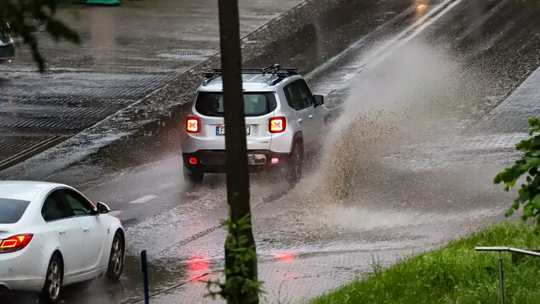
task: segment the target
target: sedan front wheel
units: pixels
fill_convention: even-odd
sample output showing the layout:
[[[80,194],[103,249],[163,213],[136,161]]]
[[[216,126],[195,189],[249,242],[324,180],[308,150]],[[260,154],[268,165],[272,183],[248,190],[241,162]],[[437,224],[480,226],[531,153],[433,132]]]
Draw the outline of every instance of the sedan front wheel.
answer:
[[[112,243],[109,262],[107,271],[106,276],[109,280],[115,281],[119,280],[122,274],[124,265],[125,244],[123,236],[119,231],[116,233]]]

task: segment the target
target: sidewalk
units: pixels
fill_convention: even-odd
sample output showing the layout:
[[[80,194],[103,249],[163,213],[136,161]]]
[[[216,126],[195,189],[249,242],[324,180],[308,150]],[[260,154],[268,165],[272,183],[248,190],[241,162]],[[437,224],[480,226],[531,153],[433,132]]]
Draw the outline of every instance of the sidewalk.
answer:
[[[471,129],[469,133],[479,133],[483,134],[488,133],[492,134],[509,133],[528,133],[530,130],[528,123],[529,118],[536,116],[540,116],[540,68],[533,71],[509,96],[486,117]]]
[[[307,300],[351,282],[354,278],[363,276],[373,272],[372,260],[381,260],[380,266],[387,266],[396,261],[396,257],[411,254],[412,248],[399,250],[392,250],[372,253],[368,251],[329,253],[321,253],[310,256],[295,256],[291,253],[281,253],[272,260],[263,261],[259,263],[259,280],[263,281],[263,290],[267,293],[261,296],[261,303],[296,303]],[[203,296],[207,294],[206,285],[202,280],[215,279],[225,280],[220,270],[219,275],[206,276],[199,280],[193,281],[182,286],[154,296],[150,298],[150,303],[163,304],[177,304],[181,303],[202,304],[225,303],[222,299],[213,300]],[[198,270],[201,275],[207,272],[216,271],[202,267]],[[145,301],[127,302],[141,304]]]

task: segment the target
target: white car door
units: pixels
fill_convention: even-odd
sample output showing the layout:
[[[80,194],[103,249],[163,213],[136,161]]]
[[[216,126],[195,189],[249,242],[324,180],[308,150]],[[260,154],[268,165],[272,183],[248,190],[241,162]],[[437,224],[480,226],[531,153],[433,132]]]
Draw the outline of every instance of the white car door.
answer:
[[[83,249],[83,232],[79,223],[72,215],[65,203],[59,190],[55,190],[48,195],[45,200],[42,207],[41,213],[49,228],[52,234],[56,234],[59,241],[59,248],[64,260],[64,277],[70,277],[81,272]]]
[[[68,189],[63,189],[62,192],[68,204],[73,211],[75,218],[79,223],[82,228],[83,234],[83,257],[82,264],[83,272],[88,272],[107,265],[99,265],[103,254],[104,241],[106,234],[106,228],[102,226],[99,214],[95,213],[92,204],[81,195],[75,191]]]
[[[296,114],[304,139],[304,143],[308,145],[313,142],[315,138],[315,134],[313,130],[314,107],[310,104],[310,100],[309,96],[304,88],[305,82],[302,80],[297,80],[289,84],[284,87],[284,92],[289,103],[291,107],[295,110]]]
[[[324,132],[326,127],[325,123],[325,119],[329,112],[327,108],[323,105],[316,106],[316,108],[314,104],[315,120],[314,124],[317,130],[317,138],[320,139]]]
[[[313,126],[313,115],[314,117],[313,109],[312,107],[308,107],[297,111],[296,111],[298,119],[303,135],[305,144],[308,145],[312,143],[314,139]]]
[[[305,128],[304,128],[309,140],[308,139],[308,143],[315,143],[318,137],[319,133],[319,128],[317,110],[314,106],[314,99],[312,94],[305,80],[299,80],[295,82],[298,84],[298,89],[301,95],[302,106],[306,114]]]

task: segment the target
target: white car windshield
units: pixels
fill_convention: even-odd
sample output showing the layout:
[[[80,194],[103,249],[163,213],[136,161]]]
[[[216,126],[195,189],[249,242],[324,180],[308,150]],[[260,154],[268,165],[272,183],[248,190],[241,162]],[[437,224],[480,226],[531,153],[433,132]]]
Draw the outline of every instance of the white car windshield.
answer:
[[[0,198],[0,224],[13,224],[19,221],[26,210],[30,202],[22,200],[8,199]]]

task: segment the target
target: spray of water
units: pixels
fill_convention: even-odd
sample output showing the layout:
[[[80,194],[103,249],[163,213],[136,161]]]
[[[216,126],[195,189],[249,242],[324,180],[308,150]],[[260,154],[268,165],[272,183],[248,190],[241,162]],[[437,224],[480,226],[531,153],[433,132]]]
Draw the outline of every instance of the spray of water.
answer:
[[[353,87],[348,98],[345,102],[343,113],[327,135],[318,170],[311,183],[316,186],[312,192],[314,197],[311,201],[316,203],[318,221],[311,217],[304,222],[308,225],[329,225],[328,219],[336,219],[345,227],[363,227],[377,225],[401,225],[419,217],[391,211],[391,206],[387,210],[379,204],[379,211],[371,210],[364,202],[370,195],[367,191],[377,191],[377,189],[362,189],[362,185],[375,175],[388,174],[388,172],[378,172],[380,166],[376,165],[386,153],[399,150],[402,145],[424,142],[457,133],[459,129],[448,122],[462,117],[460,110],[465,103],[469,102],[477,90],[463,66],[455,62],[443,51],[423,43],[417,42],[408,44],[382,62],[368,66],[353,81]]]
[[[349,98],[345,101],[343,114],[331,130],[323,154],[321,165],[321,181],[324,186],[323,192],[333,198],[346,199],[367,165],[387,149],[394,148],[401,143],[422,138],[425,123],[441,118],[447,105],[453,101],[454,95],[452,90],[460,80],[456,73],[456,67],[440,52],[435,51],[426,45],[420,44],[409,44],[380,64],[367,66],[354,82]]]

